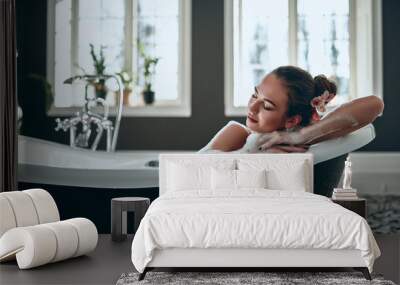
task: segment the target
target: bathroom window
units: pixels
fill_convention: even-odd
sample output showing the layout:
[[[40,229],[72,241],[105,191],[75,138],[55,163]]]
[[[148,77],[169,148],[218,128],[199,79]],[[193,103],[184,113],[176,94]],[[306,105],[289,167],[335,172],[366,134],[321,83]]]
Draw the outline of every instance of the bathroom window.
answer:
[[[312,75],[325,74],[336,82],[338,86],[338,94],[332,102],[332,106],[346,102],[354,98],[374,94],[382,97],[381,20],[381,1],[363,0],[341,0],[331,1],[309,0],[287,0],[283,1],[265,0],[225,0],[225,115],[230,116],[245,115],[248,100],[254,88],[266,74],[281,65],[296,65],[309,71]]]
[[[125,79],[132,79],[132,83],[126,82],[123,116],[171,116],[186,117],[191,115],[190,104],[190,72],[191,14],[190,1],[186,0],[71,0],[62,0],[56,1],[48,0],[48,56],[47,77],[53,88],[54,100],[49,112],[50,115],[69,115],[81,109],[84,102],[85,87],[83,83],[70,85],[62,83],[69,77],[82,74],[96,74],[90,45],[93,45],[94,55],[100,58],[100,52],[104,54],[105,74],[113,74],[124,72]],[[141,93],[145,85],[143,52],[150,57],[159,59],[156,65],[150,68],[153,72],[150,80],[155,99],[153,104],[145,104]],[[116,106],[116,85],[111,78],[106,84],[104,98],[109,106]],[[88,93],[96,94],[95,87],[89,86]]]

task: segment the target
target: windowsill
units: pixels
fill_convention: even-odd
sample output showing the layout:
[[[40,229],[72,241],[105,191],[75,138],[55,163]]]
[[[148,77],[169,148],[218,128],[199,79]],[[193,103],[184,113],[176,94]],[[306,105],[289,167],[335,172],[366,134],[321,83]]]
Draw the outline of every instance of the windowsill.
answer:
[[[246,117],[247,115],[247,107],[240,107],[226,106],[225,109],[225,116],[228,117]]]
[[[123,117],[191,117],[191,110],[190,106],[181,104],[170,104],[156,103],[152,105],[143,105],[127,106],[123,106],[122,113]],[[51,117],[62,116],[74,116],[78,112],[82,110],[82,107],[75,106],[73,107],[59,107],[51,106],[47,114],[47,115]],[[113,106],[109,110],[109,116],[113,117],[117,115],[117,107]],[[103,107],[93,107],[91,111],[99,114],[103,114]]]

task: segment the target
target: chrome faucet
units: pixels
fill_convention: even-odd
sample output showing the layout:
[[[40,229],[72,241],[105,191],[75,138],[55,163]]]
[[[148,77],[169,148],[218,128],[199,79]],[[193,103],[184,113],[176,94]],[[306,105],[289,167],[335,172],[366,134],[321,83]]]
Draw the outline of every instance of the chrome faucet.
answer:
[[[57,131],[61,130],[70,132],[70,146],[75,147],[88,148],[93,124],[96,128],[96,136],[90,148],[95,151],[105,130],[106,134],[106,151],[115,151],[119,130],[122,113],[122,99],[123,93],[120,78],[114,75],[103,75],[99,76],[95,75],[79,75],[69,78],[63,82],[66,84],[71,84],[76,80],[86,80],[85,91],[85,103],[81,111],[77,112],[74,117],[63,119],[57,118],[56,121],[57,125],[55,129]],[[109,107],[104,99],[88,95],[88,87],[95,82],[99,80],[107,80],[111,78],[116,79],[119,89],[118,108],[115,125],[115,128],[112,123],[108,118],[109,114]],[[92,105],[102,105],[104,112],[103,116],[95,113],[91,111]],[[78,130],[79,125],[80,126],[79,133]]]

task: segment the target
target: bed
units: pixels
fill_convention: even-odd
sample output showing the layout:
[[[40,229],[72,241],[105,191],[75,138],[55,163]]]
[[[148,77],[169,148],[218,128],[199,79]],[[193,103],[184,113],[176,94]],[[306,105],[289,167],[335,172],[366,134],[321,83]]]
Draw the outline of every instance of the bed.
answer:
[[[225,267],[236,268],[242,271],[246,268],[263,267],[351,267],[362,271],[365,277],[369,280],[374,261],[381,254],[368,224],[364,218],[334,203],[324,196],[313,194],[313,154],[198,154],[186,153],[184,154],[160,154],[160,197],[151,204],[136,233],[132,245],[132,261],[136,269],[141,273],[138,279],[143,279],[147,271],[154,268],[189,267]]]

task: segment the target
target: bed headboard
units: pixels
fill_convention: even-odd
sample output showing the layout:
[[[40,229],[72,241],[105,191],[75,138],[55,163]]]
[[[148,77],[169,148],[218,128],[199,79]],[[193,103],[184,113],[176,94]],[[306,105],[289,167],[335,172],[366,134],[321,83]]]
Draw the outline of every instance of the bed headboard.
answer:
[[[235,169],[251,168],[256,169],[260,164],[263,168],[272,169],[280,175],[273,177],[275,179],[286,180],[290,172],[301,172],[305,180],[305,191],[313,193],[313,155],[309,153],[277,154],[249,154],[227,153],[210,154],[188,153],[167,153],[159,155],[159,195],[164,194],[168,189],[168,168],[175,164],[184,165],[190,167],[190,165],[197,166],[211,166],[228,162],[233,164]],[[290,189],[281,189],[285,191]]]

